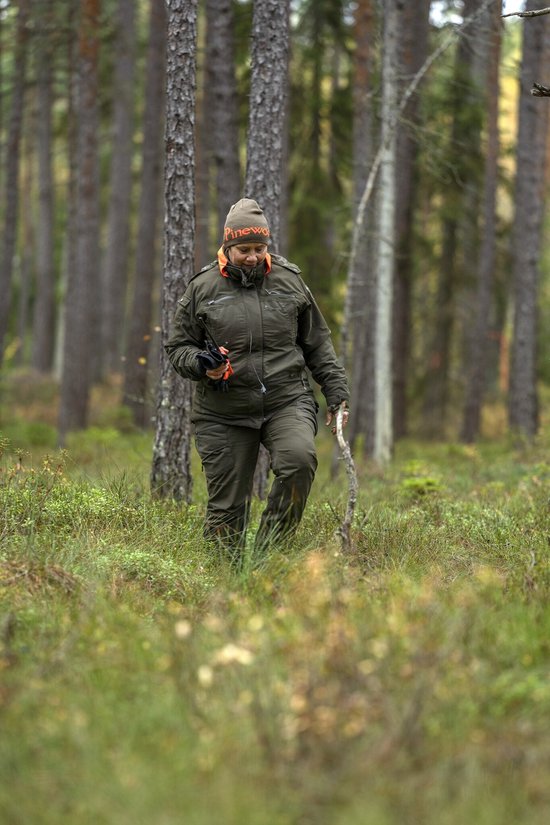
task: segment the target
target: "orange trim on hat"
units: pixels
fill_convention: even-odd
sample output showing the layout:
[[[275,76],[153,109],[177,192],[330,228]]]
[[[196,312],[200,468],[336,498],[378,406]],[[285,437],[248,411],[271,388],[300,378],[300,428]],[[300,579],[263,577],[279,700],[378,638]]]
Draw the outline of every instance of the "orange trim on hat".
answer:
[[[222,245],[217,253],[218,264],[220,273],[223,277],[229,277],[229,276],[226,270],[226,267],[229,262],[225,254]],[[266,264],[266,273],[264,274],[269,274],[272,268],[271,259],[271,255],[267,252],[264,260]]]

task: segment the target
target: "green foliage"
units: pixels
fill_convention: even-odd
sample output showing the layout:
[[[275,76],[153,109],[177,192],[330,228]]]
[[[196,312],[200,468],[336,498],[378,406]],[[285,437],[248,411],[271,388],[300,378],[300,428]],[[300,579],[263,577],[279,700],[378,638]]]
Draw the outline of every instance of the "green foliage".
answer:
[[[54,448],[57,440],[57,432],[54,427],[44,422],[32,421],[18,421],[20,422],[5,424],[2,428],[3,435],[8,439],[11,444],[13,449],[22,449],[27,445],[34,447]]]
[[[413,497],[417,497],[436,492],[442,489],[441,479],[427,474],[421,462],[415,461],[411,461],[404,467],[407,474],[403,479],[401,483],[402,489]]]

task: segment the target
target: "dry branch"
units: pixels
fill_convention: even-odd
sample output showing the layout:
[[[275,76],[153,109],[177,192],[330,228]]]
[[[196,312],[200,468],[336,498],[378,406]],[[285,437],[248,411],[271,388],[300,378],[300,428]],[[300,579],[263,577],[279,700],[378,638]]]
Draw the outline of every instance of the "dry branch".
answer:
[[[523,18],[530,18],[550,14],[550,6],[542,9],[536,10],[509,13],[501,15],[504,18],[513,16],[517,16]]]
[[[503,18],[508,17],[517,16],[521,18],[531,18],[550,14],[550,7],[546,7],[538,10],[508,13],[502,15]],[[539,97],[550,97],[550,88],[541,84],[533,83],[533,86],[531,90],[531,95]]]
[[[531,95],[541,97],[550,97],[550,87],[542,85],[543,84],[534,83],[531,91]]]

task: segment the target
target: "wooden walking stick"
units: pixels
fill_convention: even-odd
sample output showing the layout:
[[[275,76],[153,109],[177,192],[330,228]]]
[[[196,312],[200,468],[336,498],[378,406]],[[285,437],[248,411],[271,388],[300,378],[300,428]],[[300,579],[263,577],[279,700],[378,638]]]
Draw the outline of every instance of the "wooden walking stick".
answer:
[[[348,481],[348,498],[345,517],[337,532],[340,537],[342,545],[342,550],[345,552],[352,549],[351,530],[357,498],[358,488],[358,483],[356,471],[349,443],[345,439],[343,433],[343,421],[344,409],[341,404],[336,414],[336,436],[342,455],[345,464]]]

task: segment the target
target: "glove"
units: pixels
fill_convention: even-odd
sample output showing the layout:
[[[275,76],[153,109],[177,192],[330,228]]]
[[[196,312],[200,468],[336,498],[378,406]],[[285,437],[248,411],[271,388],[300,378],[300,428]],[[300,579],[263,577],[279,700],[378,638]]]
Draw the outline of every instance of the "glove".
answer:
[[[209,370],[215,369],[227,360],[226,356],[221,353],[220,349],[207,342],[207,349],[196,354],[196,358],[204,374]]]
[[[228,351],[224,346],[219,348],[208,342],[206,344],[207,349],[196,354],[197,360],[204,374],[209,370],[215,369],[221,365],[226,363],[226,369],[222,377],[218,379],[213,379],[209,377],[208,382],[210,387],[216,391],[227,392],[229,388],[228,382],[228,378],[233,374],[233,370],[227,357]]]

